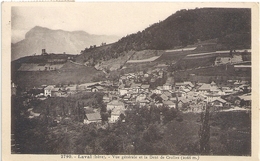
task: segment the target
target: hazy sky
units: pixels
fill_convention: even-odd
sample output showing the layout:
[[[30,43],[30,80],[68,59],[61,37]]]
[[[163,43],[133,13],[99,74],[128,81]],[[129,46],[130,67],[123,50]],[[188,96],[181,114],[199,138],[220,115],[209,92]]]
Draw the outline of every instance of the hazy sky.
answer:
[[[68,31],[81,30],[85,31],[91,34],[97,34],[114,35],[123,36],[140,31],[152,24],[165,19],[172,14],[181,9],[195,8],[193,7],[188,7],[171,3],[79,3],[65,6],[61,5],[57,6],[26,6],[12,7],[11,15],[12,17],[11,21],[12,27],[12,42],[16,42],[24,39],[25,33],[35,26],[40,26],[52,29],[60,29]]]

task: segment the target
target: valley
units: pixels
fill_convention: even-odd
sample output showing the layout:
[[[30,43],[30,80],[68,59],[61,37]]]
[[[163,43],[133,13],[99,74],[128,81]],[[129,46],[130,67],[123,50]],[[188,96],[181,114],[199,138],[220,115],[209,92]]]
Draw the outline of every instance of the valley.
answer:
[[[79,154],[78,158],[82,159],[95,157],[100,159],[104,155],[149,155],[151,159],[157,159],[157,155],[166,155],[171,159],[176,157],[170,155],[196,155],[251,156],[252,106],[252,54],[256,54],[251,51],[251,23],[250,16],[251,10],[247,9],[201,8],[203,9],[182,10],[178,11],[159,23],[155,23],[143,30],[123,37],[115,42],[106,44],[111,37],[103,37],[101,43],[98,35],[92,35],[78,31],[68,33],[62,30],[51,30],[37,26],[27,33],[24,40],[12,46],[11,79],[11,116],[12,154],[69,154]],[[31,49],[42,52],[31,56]],[[56,44],[60,40],[64,39],[66,43]],[[30,44],[36,40],[36,45]],[[66,33],[64,37],[57,37]]]

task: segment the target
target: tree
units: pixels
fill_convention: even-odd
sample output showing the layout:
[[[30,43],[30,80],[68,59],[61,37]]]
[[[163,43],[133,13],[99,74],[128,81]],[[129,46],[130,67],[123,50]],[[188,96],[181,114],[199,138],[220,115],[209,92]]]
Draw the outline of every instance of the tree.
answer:
[[[163,110],[164,119],[163,120],[164,124],[169,122],[176,118],[177,116],[177,110],[173,108],[169,109],[167,108],[164,112]]]
[[[209,125],[210,115],[209,110],[210,106],[207,106],[205,112],[206,113],[201,113],[201,118],[202,124],[199,131],[200,145],[200,153],[206,155],[204,154],[209,154],[210,150],[209,140],[210,138],[210,123]]]
[[[240,106],[242,107],[245,106],[245,101],[242,99],[240,102]]]
[[[119,137],[112,133],[113,134],[108,134],[108,136],[104,138],[103,143],[102,141],[101,145],[103,148],[106,154],[118,154],[119,150],[120,141]]]
[[[143,139],[148,142],[154,142],[162,138],[162,134],[159,127],[157,127],[159,126],[155,124],[151,124],[143,133]]]
[[[108,120],[109,114],[106,112],[101,112],[101,116],[102,122],[107,122]]]

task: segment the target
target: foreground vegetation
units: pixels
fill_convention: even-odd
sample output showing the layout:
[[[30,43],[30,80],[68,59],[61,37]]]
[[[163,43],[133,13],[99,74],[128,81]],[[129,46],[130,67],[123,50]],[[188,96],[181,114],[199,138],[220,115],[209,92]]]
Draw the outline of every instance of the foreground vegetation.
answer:
[[[33,100],[29,105],[23,104],[23,98],[17,97],[13,97],[12,116],[12,132],[15,136],[15,140],[20,146],[20,152],[24,154],[126,154],[169,154],[188,155],[202,154],[201,149],[201,139],[200,130],[202,127],[202,118],[200,113],[182,113],[174,109],[169,109],[165,107],[158,108],[151,106],[151,108],[134,106],[128,108],[124,117],[120,117],[121,119],[116,124],[108,124],[104,122],[100,124],[92,123],[87,125],[82,123],[84,115],[81,107],[90,105],[104,111],[102,101],[102,94],[98,93],[94,95],[82,94],[68,99],[60,98],[51,98],[44,101],[39,101]],[[242,112],[220,112],[209,114],[209,151],[204,155],[250,155],[251,149],[251,117],[250,113]],[[26,116],[27,108],[35,106],[35,112],[41,113],[40,117],[31,119]],[[61,118],[61,122],[57,124],[53,120],[59,116]]]

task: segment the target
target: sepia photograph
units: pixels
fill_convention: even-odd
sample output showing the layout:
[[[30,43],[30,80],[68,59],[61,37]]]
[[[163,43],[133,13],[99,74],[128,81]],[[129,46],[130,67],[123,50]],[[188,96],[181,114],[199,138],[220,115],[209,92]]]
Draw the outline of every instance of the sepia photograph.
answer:
[[[112,159],[116,156],[125,156],[125,159],[136,159],[135,156],[142,155],[150,159],[163,159],[158,156],[165,156],[173,160],[188,159],[193,160],[200,156],[232,156],[249,158],[253,156],[254,138],[258,138],[258,131],[253,135],[253,121],[258,121],[258,103],[251,103],[257,98],[258,88],[254,85],[253,79],[257,80],[259,73],[254,75],[253,68],[254,55],[259,55],[253,49],[253,42],[258,41],[258,32],[253,36],[253,3],[221,5],[214,5],[199,3],[114,3],[73,3],[65,5],[45,5],[41,3],[32,3],[33,5],[10,5],[10,20],[8,24],[10,28],[10,34],[8,40],[10,54],[5,53],[10,67],[7,88],[9,89],[7,106],[9,113],[2,112],[2,115],[9,114],[9,130],[4,134],[7,138],[9,155],[14,155],[18,157],[22,155],[58,155],[63,158],[86,159]]]

